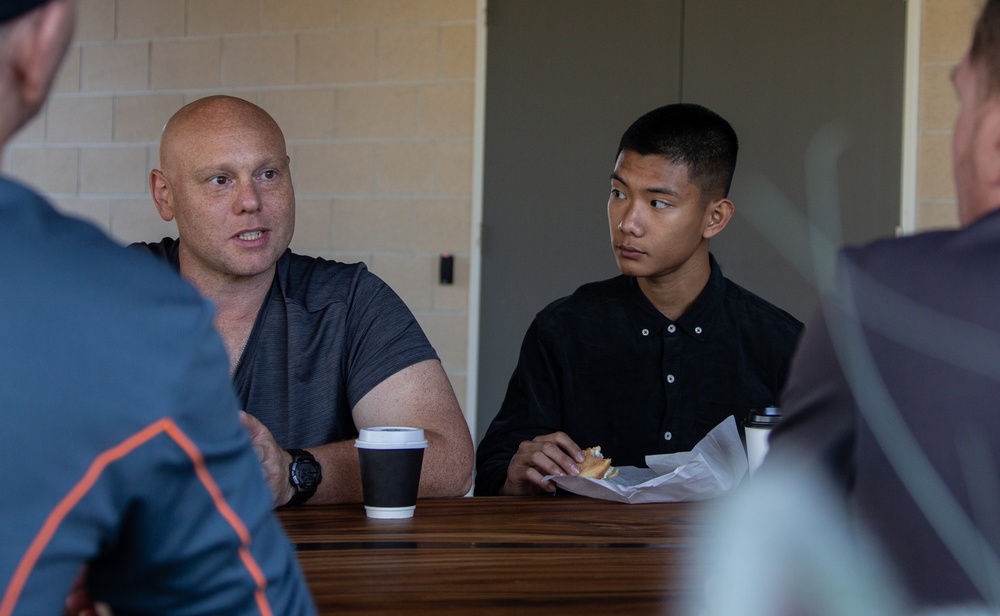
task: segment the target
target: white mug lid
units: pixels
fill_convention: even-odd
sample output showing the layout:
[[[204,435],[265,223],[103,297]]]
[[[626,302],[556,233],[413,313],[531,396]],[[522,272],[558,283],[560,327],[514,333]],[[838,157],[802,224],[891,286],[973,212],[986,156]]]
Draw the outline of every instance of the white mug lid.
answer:
[[[414,448],[426,448],[428,444],[422,428],[391,426],[366,428],[359,430],[359,436],[355,443],[355,447],[377,449]]]

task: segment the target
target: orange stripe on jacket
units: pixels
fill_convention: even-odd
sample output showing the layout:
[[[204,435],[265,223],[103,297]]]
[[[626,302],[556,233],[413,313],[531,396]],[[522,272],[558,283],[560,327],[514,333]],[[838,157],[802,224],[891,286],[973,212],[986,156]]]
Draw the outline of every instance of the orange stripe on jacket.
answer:
[[[241,541],[239,552],[241,558],[256,583],[255,599],[263,616],[272,616],[272,611],[266,597],[265,590],[267,582],[264,573],[249,551],[249,546],[251,539],[250,533],[238,515],[226,501],[220,489],[207,469],[202,455],[196,444],[187,437],[172,421],[167,420],[166,430],[178,444],[187,454],[194,464],[195,471],[206,490],[210,495],[216,507],[237,533]]]
[[[228,503],[206,467],[203,456],[193,441],[170,419],[164,417],[128,438],[118,445],[103,452],[96,457],[82,478],[53,509],[20,561],[0,603],[0,616],[10,616],[31,573],[42,553],[67,515],[91,489],[109,465],[122,458],[160,434],[166,434],[179,445],[192,462],[196,474],[222,516],[234,529],[241,541],[239,555],[257,585],[255,600],[263,616],[274,616],[265,594],[266,579],[260,567],[249,551],[250,535],[245,525]]]

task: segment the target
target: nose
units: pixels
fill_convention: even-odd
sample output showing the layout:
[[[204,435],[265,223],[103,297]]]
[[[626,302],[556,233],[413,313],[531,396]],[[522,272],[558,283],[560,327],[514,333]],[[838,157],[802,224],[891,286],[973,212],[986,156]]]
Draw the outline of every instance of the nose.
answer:
[[[253,181],[244,181],[240,188],[235,205],[238,212],[257,212],[261,207],[261,201],[259,189]]]
[[[641,209],[638,204],[629,199],[622,212],[622,216],[618,224],[618,229],[624,233],[634,236],[641,236],[644,232],[644,226],[641,214]]]

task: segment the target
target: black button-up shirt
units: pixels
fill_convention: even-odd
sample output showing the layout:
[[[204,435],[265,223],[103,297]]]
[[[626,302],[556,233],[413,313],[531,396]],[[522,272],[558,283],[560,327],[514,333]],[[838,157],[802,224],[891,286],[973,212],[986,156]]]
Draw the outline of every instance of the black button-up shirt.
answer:
[[[616,466],[645,466],[644,456],[688,450],[727,417],[734,414],[740,426],[749,409],[777,405],[802,324],[789,314],[724,278],[713,257],[709,282],[686,312],[676,321],[669,320],[649,302],[633,277],[621,276],[580,287],[573,295],[555,301],[539,313],[528,330],[502,406],[477,450],[476,495],[497,494],[504,483],[509,462],[522,441],[561,430],[582,447],[599,445]]]

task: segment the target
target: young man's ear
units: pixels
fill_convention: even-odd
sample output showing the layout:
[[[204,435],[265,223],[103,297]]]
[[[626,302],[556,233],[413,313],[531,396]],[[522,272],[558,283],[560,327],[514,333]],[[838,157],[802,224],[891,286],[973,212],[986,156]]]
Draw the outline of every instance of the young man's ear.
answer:
[[[703,239],[709,239],[723,230],[732,217],[735,210],[734,204],[727,198],[723,198],[710,202],[706,207],[706,217],[705,226],[703,230]]]

